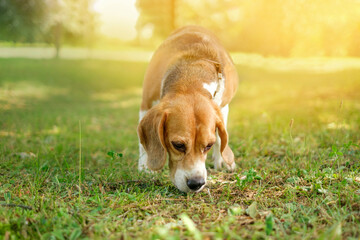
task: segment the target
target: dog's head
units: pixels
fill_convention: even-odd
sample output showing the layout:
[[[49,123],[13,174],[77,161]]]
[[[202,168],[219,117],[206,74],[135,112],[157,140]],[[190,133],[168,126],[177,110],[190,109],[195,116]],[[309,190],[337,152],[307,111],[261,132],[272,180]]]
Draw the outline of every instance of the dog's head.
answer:
[[[203,97],[190,98],[186,96],[179,96],[172,99],[164,99],[157,105],[148,111],[138,126],[138,133],[141,143],[148,154],[147,165],[152,171],[160,170],[166,164],[167,152],[169,156],[169,164],[171,180],[179,190],[185,192],[192,191],[196,192],[202,190],[206,183],[207,173],[205,166],[205,162],[207,154],[216,141],[216,130],[221,140],[221,145],[220,149],[222,154],[227,145],[228,137],[220,110],[211,100]],[[226,156],[222,155],[225,161]]]

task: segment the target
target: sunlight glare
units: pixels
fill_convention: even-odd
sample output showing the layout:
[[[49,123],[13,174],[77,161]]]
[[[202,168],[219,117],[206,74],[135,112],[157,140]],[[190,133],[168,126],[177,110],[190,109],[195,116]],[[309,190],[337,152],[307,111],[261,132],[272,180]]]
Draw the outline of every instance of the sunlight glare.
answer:
[[[99,14],[100,24],[100,32],[105,35],[109,37],[116,38],[123,40],[133,40],[136,36],[136,22],[139,14],[135,6],[135,0],[98,0],[93,4],[93,9]]]

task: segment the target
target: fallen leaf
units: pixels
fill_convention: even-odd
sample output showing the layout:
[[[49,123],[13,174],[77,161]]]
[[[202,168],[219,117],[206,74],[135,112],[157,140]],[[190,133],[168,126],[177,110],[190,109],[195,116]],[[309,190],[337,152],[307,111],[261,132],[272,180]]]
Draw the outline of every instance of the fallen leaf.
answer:
[[[16,153],[15,155],[20,157],[22,159],[31,158],[35,158],[36,156],[34,153],[30,152],[19,152],[21,153]]]
[[[259,216],[259,213],[257,209],[257,203],[255,200],[246,210],[246,214],[253,218],[255,218]]]
[[[360,182],[360,177],[354,177],[354,181],[358,182],[359,184]]]
[[[244,211],[240,206],[232,206],[234,207],[230,207],[228,210],[229,215],[234,215],[232,216],[241,215],[245,212]]]
[[[253,224],[255,221],[256,220],[248,216],[241,216],[236,219],[238,219],[237,224],[240,225],[246,225]]]

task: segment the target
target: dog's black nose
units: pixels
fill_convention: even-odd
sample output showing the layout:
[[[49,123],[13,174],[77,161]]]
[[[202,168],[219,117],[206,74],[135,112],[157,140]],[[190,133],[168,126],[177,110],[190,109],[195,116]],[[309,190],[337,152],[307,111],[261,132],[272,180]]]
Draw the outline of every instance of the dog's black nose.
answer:
[[[197,177],[187,180],[187,185],[191,190],[196,191],[200,189],[205,183],[205,182],[204,178],[200,177]]]

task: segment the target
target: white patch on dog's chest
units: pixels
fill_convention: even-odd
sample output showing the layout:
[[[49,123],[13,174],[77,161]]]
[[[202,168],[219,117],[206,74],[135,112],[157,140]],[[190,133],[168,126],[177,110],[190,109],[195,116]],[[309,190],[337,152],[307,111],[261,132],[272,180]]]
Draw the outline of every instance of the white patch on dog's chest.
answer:
[[[212,96],[214,96],[216,90],[218,85],[216,81],[212,82],[210,84],[204,83],[203,86],[211,95]]]
[[[225,80],[221,73],[220,75],[219,73],[219,79],[216,81],[209,83],[211,84],[204,83],[203,86],[211,95],[213,99],[214,102],[219,106],[221,105],[222,101],[222,97],[224,92],[225,86]]]

